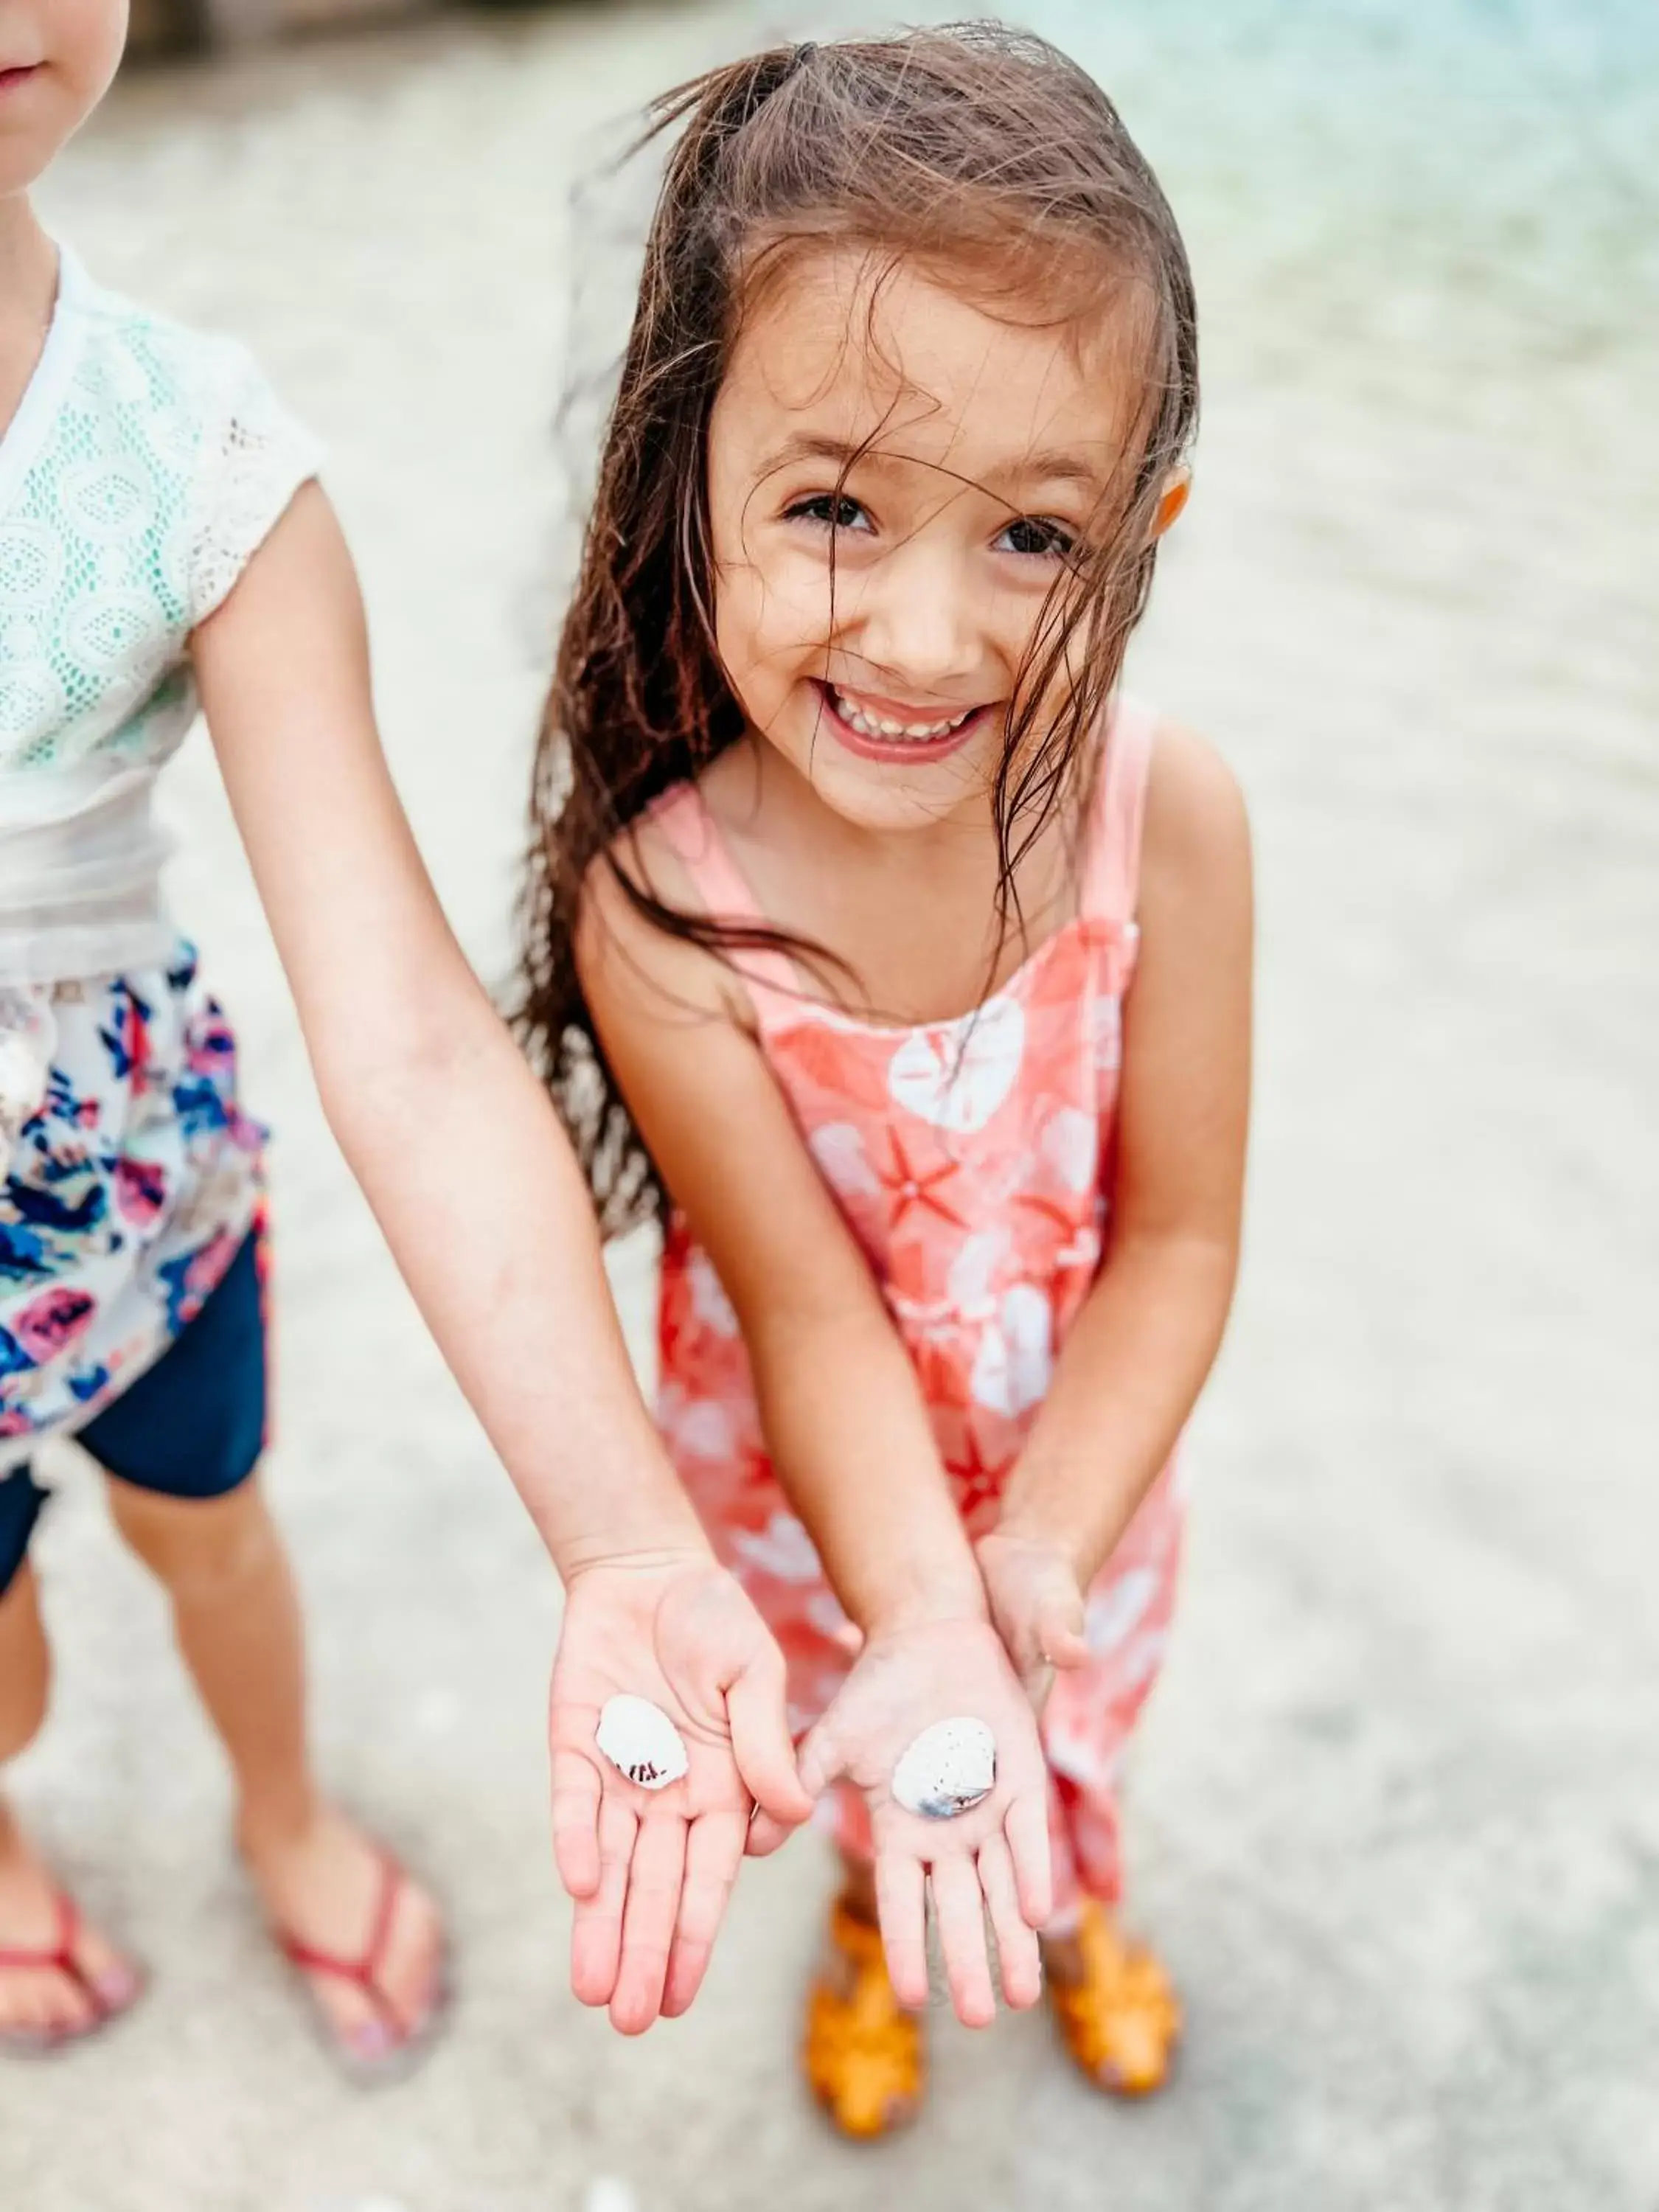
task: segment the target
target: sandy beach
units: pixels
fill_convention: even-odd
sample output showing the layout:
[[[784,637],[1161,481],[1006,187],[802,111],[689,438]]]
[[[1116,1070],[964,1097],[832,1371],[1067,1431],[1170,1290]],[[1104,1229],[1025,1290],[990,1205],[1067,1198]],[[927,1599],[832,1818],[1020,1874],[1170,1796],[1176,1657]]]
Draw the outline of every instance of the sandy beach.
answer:
[[[1117,2111],[1072,2078],[1041,2015],[975,2037],[939,2021],[933,2103],[915,2133],[872,2155],[831,2142],[797,2087],[793,2044],[830,1869],[811,1837],[745,1875],[707,1991],[689,2020],[629,2046],[570,1999],[547,1832],[543,1715],[558,1592],[534,1537],[422,1330],[330,1140],[204,740],[172,776],[173,895],[239,1024],[252,1101],[274,1125],[281,1423],[270,1477],[312,1610],[320,1750],[329,1777],[434,1880],[453,1913],[463,1990],[453,2035],[415,2081],[367,2099],[336,2079],[262,1935],[229,1849],[226,1786],[145,1584],[72,1453],[38,1548],[60,1660],[52,1724],[15,1772],[16,1798],[64,1875],[155,1974],[143,2011],[83,2056],[0,2075],[0,2205],[16,2212],[565,2212],[615,2176],[645,2212],[1651,2212],[1659,2197],[1659,1609],[1652,1603],[1659,1290],[1659,632],[1652,585],[1659,508],[1659,32],[1637,5],[1313,9],[1054,0],[1023,12],[1094,65],[1157,164],[1191,240],[1205,316],[1206,404],[1196,485],[1131,667],[1134,687],[1215,736],[1240,769],[1257,824],[1261,914],[1261,1052],[1249,1251],[1236,1326],[1191,1439],[1197,1498],[1185,1608],[1133,1783],[1133,1905],[1181,1977],[1192,2032],[1178,2081],[1155,2106]],[[246,339],[330,447],[327,476],[362,565],[388,750],[442,896],[483,973],[504,974],[529,757],[567,536],[554,416],[569,365],[605,357],[627,194],[570,198],[612,118],[707,59],[832,16],[788,4],[475,17],[134,76],[62,162],[44,204],[100,279]],[[650,1332],[649,1254],[627,1252],[617,1281],[641,1356]]]

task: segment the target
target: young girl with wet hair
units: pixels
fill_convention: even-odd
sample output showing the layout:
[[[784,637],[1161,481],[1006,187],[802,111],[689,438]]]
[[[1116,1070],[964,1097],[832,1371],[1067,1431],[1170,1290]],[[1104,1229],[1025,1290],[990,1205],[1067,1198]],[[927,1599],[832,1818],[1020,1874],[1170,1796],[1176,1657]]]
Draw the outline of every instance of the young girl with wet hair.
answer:
[[[927,1890],[960,2016],[991,2017],[987,1917],[1011,2003],[1048,1993],[1068,2051],[1092,2081],[1131,2094],[1164,2080],[1180,2017],[1165,1972],[1120,1929],[1119,1770],[1169,1632],[1182,1519],[1174,1449],[1218,1346],[1236,1275],[1247,1113],[1252,910],[1246,819],[1233,778],[1205,742],[1123,696],[1120,673],[1164,533],[1183,506],[1198,399],[1194,301],[1184,249],[1160,189],[1103,93],[1048,44],[988,26],[763,52],[666,96],[655,127],[676,128],[538,757],[522,1025],[571,1127],[605,1226],[663,1223],[659,1424],[714,1543],[782,1642],[805,1783],[831,1796],[846,1874],[807,2011],[806,2074],[842,2129],[876,2135],[914,2112],[921,2089]],[[995,1783],[953,1819],[922,1818],[894,1778],[908,1744],[946,1720],[990,1731]]]
[[[5,0],[0,6],[0,1767],[30,1744],[45,1715],[49,1663],[30,1553],[43,1443],[74,1434],[103,1468],[118,1527],[167,1591],[179,1644],[234,1771],[238,1843],[276,1936],[309,1989],[331,2044],[356,2071],[405,2063],[435,2016],[442,1986],[440,1929],[430,1899],[319,1791],[306,1746],[302,1632],[289,1566],[257,1478],[264,1426],[261,1133],[240,1103],[234,1034],[164,902],[151,789],[202,704],[299,1011],[325,1109],[432,1328],[524,1495],[568,1587],[550,1723],[588,1750],[565,1759],[556,1816],[566,1879],[579,1895],[583,1989],[602,1988],[623,2027],[646,2025],[662,1982],[654,1929],[601,1887],[598,1834],[638,1829],[635,1791],[593,1753],[593,1717],[616,1692],[648,1695],[690,1742],[690,1774],[656,1808],[649,1833],[653,1893],[708,1947],[742,1850],[807,1813],[784,1727],[781,1661],[746,1596],[714,1561],[634,1389],[603,1279],[587,1198],[556,1118],[447,928],[400,811],[375,732],[360,599],[349,557],[316,475],[318,452],[238,344],[186,330],[100,287],[40,228],[28,190],[109,85],[126,30],[125,0]],[[64,1894],[0,1799],[0,2052],[63,2045],[106,2023],[137,1995],[137,1970]],[[682,1947],[682,1996],[702,1956]],[[775,1819],[750,1827],[757,1794]]]

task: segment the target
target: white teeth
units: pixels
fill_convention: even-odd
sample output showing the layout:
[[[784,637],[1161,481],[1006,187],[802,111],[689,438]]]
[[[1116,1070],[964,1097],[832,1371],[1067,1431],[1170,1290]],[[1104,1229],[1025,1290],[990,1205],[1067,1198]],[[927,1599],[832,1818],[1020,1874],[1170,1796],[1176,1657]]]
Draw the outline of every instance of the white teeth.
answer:
[[[968,709],[959,715],[929,723],[908,725],[869,714],[841,690],[831,687],[831,696],[838,715],[855,732],[872,738],[927,741],[939,738],[961,727],[977,709]]]

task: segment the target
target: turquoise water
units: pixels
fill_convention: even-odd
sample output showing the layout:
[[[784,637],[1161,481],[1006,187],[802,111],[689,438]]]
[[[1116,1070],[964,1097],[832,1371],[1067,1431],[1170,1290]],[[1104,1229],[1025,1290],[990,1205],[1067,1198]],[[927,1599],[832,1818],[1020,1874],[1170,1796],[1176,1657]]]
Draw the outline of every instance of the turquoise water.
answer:
[[[1254,343],[1271,349],[1273,310],[1356,349],[1409,338],[1442,356],[1480,355],[1508,340],[1554,362],[1641,336],[1651,345],[1659,318],[1659,5],[1636,0],[1041,0],[1006,11],[1077,54],[1113,94],[1168,184],[1207,286],[1249,290]]]
[[[1641,784],[1649,809],[1659,808],[1659,632],[1652,577],[1659,505],[1659,4],[1638,0],[1039,0],[1008,12],[1075,53],[1112,94],[1162,179],[1186,234],[1198,283],[1206,406],[1198,487],[1249,514],[1252,563],[1370,592],[1376,631],[1413,607],[1436,615],[1411,650],[1446,720],[1446,745],[1469,757],[1484,723],[1502,726],[1487,768],[1505,805],[1510,763],[1528,745],[1577,805],[1591,760]],[[1213,538],[1218,579],[1240,550],[1237,521]],[[1303,618],[1301,590],[1264,617],[1279,625]]]

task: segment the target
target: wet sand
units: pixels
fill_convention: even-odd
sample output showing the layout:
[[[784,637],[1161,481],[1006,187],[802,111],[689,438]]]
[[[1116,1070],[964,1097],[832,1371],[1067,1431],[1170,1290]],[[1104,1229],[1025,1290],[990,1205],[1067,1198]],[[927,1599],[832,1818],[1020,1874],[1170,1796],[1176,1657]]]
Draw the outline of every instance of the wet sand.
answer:
[[[38,2212],[563,2212],[600,2173],[627,2177],[644,2212],[984,2205],[1074,2212],[1651,2212],[1659,2180],[1659,1616],[1651,1601],[1659,1048],[1659,668],[1651,577],[1659,497],[1651,31],[1612,0],[1588,29],[1563,9],[1351,11],[1315,33],[1283,4],[1214,9],[1052,3],[1036,15],[1098,68],[1157,161],[1191,238],[1205,308],[1207,404],[1194,503],[1171,546],[1133,680],[1230,750],[1253,801],[1262,894],[1261,1065],[1249,1249],[1237,1325],[1192,1442],[1199,1493],[1184,1615],[1134,1778],[1133,1900],[1186,1988],[1192,2038],[1179,2082],[1156,2107],[1116,2112],[1071,2080],[1041,2018],[937,2033],[935,2098],[915,2135],[872,2157],[827,2141],[795,2084],[792,2041],[828,1869],[811,1838],[745,1877],[708,1990],[688,2021],[627,2046],[568,1998],[545,1825],[542,1711],[557,1595],[532,1536],[422,1331],[320,1123],[279,974],[201,740],[174,775],[175,905],[204,942],[244,1037],[250,1096],[276,1126],[281,1429],[271,1474],[314,1620],[319,1745],[329,1774],[434,1877],[453,1908],[465,1989],[454,2036],[415,2082],[368,2100],[342,2087],[311,2042],[231,1863],[223,1779],[165,1646],[159,1608],[74,1465],[39,1547],[61,1656],[54,1723],[16,1781],[60,1867],[156,1971],[143,2014],[73,2061],[0,2074],[0,2203]],[[49,210],[102,279],[245,336],[331,447],[329,479],[362,562],[392,761],[444,897],[482,968],[499,975],[560,538],[551,421],[562,367],[568,185],[592,124],[753,34],[750,11],[610,9],[544,20],[435,27],[132,82],[64,163]],[[647,1267],[628,1255],[619,1274],[635,1335],[649,1333]]]

